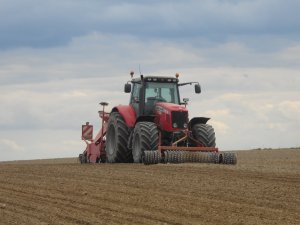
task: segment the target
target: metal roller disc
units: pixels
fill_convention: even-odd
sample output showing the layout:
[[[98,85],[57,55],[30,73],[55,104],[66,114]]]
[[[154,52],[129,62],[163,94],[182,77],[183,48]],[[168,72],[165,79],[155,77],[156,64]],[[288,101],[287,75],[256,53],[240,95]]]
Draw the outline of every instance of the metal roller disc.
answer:
[[[154,152],[152,151],[150,151],[150,163],[153,164],[154,164],[155,156],[154,157]]]
[[[175,151],[172,151],[172,163],[177,163],[177,155]]]
[[[214,159],[213,163],[217,164],[218,162],[219,164],[219,153],[214,153]]]
[[[174,163],[174,156],[173,151],[169,151],[169,161],[170,163]]]
[[[157,156],[158,156],[157,151],[153,151],[154,156],[154,160],[153,163],[155,164],[159,163],[156,161],[158,161]]]
[[[184,163],[185,162],[184,159],[184,151],[181,151],[179,152],[180,156],[180,163]]]
[[[177,151],[173,151],[174,163],[178,164],[176,163],[178,163],[178,152]]]
[[[232,164],[235,165],[237,164],[237,154],[236,153],[232,153]]]
[[[168,151],[164,151],[164,163],[168,163],[169,162],[168,159],[169,155],[168,157]]]
[[[184,150],[183,155],[183,162],[189,162],[189,154],[188,153],[190,152],[185,152]]]
[[[230,164],[235,165],[237,162],[237,157],[236,153],[231,152],[227,154],[229,154],[229,160]]]
[[[152,164],[151,161],[151,152],[153,151],[144,151],[144,163],[145,165],[149,165]]]
[[[157,157],[158,161],[157,159],[158,163],[161,163],[162,159],[162,156],[160,151],[157,151]]]
[[[197,162],[197,152],[192,152],[192,157],[191,162],[193,163]]]
[[[161,162],[161,153],[157,150],[153,151],[154,153],[154,163],[157,164]]]
[[[228,155],[225,151],[223,154],[223,163],[222,161],[223,164],[227,164],[228,160]]]
[[[223,155],[223,164],[232,164],[232,153],[228,152],[224,152]]]

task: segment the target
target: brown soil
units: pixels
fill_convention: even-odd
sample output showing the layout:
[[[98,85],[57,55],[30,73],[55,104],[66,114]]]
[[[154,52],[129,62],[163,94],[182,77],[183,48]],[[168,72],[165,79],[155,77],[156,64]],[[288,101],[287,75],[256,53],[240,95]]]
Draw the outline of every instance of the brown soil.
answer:
[[[234,166],[207,164],[163,164],[149,166],[133,164],[113,164],[81,165],[74,159],[43,160],[0,163],[0,224],[6,225],[17,224],[37,224],[41,225],[54,224],[189,224],[300,224],[300,150],[270,150],[238,151],[238,165]]]

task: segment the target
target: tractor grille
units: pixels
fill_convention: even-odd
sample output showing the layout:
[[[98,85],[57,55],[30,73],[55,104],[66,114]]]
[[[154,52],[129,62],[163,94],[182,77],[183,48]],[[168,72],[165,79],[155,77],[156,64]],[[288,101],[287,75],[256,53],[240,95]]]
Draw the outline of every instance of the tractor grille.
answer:
[[[184,128],[184,124],[187,123],[188,119],[188,113],[186,112],[181,112],[173,111],[172,113],[171,111],[172,119],[172,127],[175,128],[174,126],[175,122],[177,124],[177,128],[181,128],[182,129]]]

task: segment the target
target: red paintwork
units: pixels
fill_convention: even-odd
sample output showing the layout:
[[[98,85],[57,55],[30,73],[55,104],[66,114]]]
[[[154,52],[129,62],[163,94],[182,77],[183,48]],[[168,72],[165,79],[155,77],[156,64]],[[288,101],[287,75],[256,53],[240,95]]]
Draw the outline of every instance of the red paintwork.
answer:
[[[105,137],[108,125],[109,113],[105,112],[103,106],[103,110],[98,112],[99,114],[99,116],[102,120],[102,127],[94,139],[93,138],[89,144],[85,139],[84,139],[87,145],[86,149],[85,149],[84,153],[86,153],[90,163],[96,163],[97,161],[100,157],[101,156],[106,154],[105,149],[105,142],[104,137]],[[84,136],[81,137],[84,138]]]
[[[102,120],[102,127],[94,139],[94,142],[97,143],[102,143],[102,141],[103,141],[101,137],[104,137],[106,135],[107,127],[108,129],[107,125],[108,126],[109,113],[103,111],[99,111],[99,116]]]
[[[172,127],[171,114],[172,111],[184,112],[188,112],[188,110],[183,106],[171,103],[160,102],[156,104],[155,109],[155,122],[159,128],[165,131],[173,132],[178,131],[183,129],[177,129]]]
[[[92,163],[96,163],[97,158],[101,157],[100,156],[100,145],[97,145],[93,142],[92,142],[88,144],[87,145],[85,152],[87,153],[87,156],[90,162]]]
[[[105,138],[108,127],[109,113],[104,112],[104,106],[102,111],[99,111],[99,115],[102,120],[102,127],[94,139],[93,138],[89,144],[83,135],[83,139],[86,142],[87,146],[84,152],[87,156],[90,163],[95,163],[99,160],[100,156],[105,156]],[[179,128],[172,128],[171,113],[172,111],[183,112],[188,112],[185,106],[174,104],[172,103],[160,102],[155,105],[155,122],[161,131],[162,130],[172,132],[183,130]],[[177,143],[175,142],[170,146],[161,146],[163,137],[161,132],[159,132],[159,143],[158,150],[161,152],[167,150],[193,151],[218,152],[218,148],[211,148],[205,147],[200,143],[193,139],[191,133],[188,129],[184,129],[185,135],[182,140],[186,139],[190,139],[197,143],[198,147],[185,147],[181,146],[177,147]],[[114,108],[113,108],[112,112],[117,111],[121,114],[125,121],[128,127],[133,128],[136,122],[136,113],[131,105],[120,105]],[[84,135],[85,129],[82,129]],[[87,124],[82,127],[86,128]],[[89,127],[93,127],[90,124]]]
[[[113,111],[117,111],[121,114],[125,121],[126,125],[130,128],[134,127],[136,120],[136,114],[134,108],[130,105],[119,105],[114,108]]]
[[[108,126],[109,114],[110,113],[104,112],[104,106],[102,111],[99,111],[99,115],[102,120],[102,127],[95,137],[94,140],[93,138],[89,144],[85,139],[87,146],[84,152],[85,153],[86,153],[90,163],[96,163],[100,156],[105,155],[105,138]],[[134,109],[130,106],[120,105],[116,107],[111,111],[117,111],[121,114],[125,121],[128,127],[133,127],[135,123],[136,117],[136,115]]]

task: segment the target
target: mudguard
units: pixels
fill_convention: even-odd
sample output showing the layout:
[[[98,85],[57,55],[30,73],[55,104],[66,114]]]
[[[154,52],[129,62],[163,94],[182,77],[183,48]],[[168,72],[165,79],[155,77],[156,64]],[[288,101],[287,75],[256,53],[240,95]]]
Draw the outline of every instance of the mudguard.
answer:
[[[135,123],[142,122],[146,122],[144,121],[149,122],[154,122],[155,117],[153,116],[142,116],[138,117]]]
[[[192,118],[189,122],[189,125],[188,126],[190,131],[192,129],[193,125],[199,123],[204,124],[208,123],[206,122],[211,118],[201,117],[196,117]]]
[[[112,109],[112,112],[119,112],[125,121],[126,125],[130,128],[134,127],[136,120],[136,115],[135,111],[131,105],[118,105]]]

